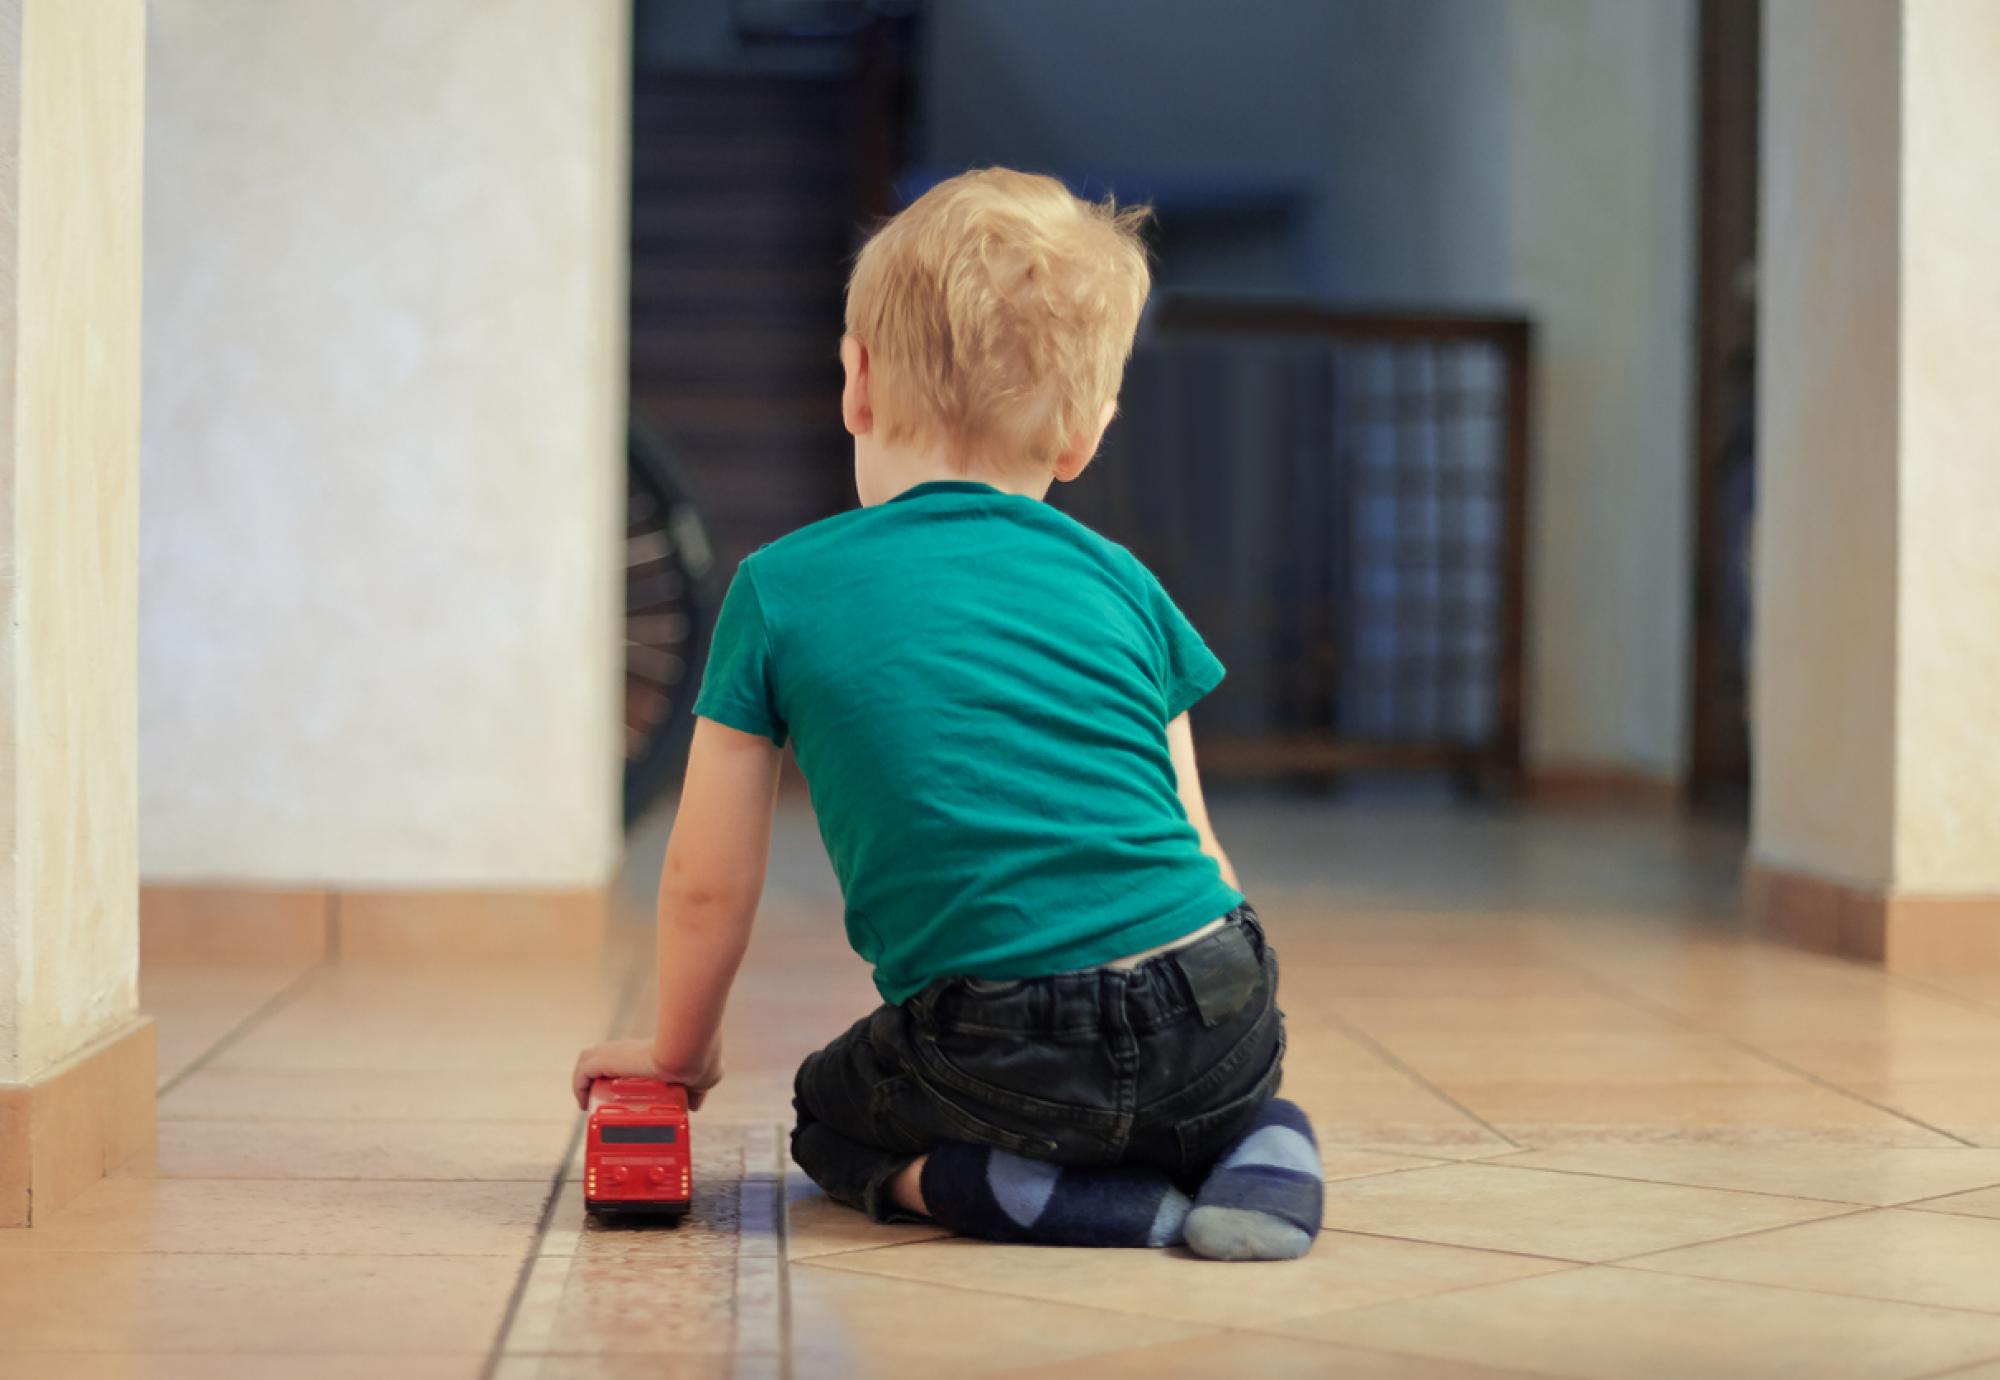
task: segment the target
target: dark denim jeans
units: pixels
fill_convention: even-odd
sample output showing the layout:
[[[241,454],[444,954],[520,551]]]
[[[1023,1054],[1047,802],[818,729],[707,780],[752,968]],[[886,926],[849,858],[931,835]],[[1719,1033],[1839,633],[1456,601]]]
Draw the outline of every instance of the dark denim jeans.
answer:
[[[886,1185],[912,1160],[945,1139],[996,1146],[1032,1158],[1072,1165],[1136,1164],[1160,1168],[1190,1191],[1278,1087],[1285,1041],[1277,994],[1277,961],[1247,903],[1212,934],[1128,970],[1103,969],[1012,981],[941,979],[899,1006],[883,1006],[804,1062],[795,1081],[794,1159],[831,1198],[887,1221],[898,1215]]]

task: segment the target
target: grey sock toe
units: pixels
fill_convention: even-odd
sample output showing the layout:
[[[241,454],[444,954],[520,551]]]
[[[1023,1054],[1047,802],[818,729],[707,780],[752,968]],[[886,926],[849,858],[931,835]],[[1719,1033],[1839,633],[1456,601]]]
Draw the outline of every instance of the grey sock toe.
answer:
[[[1302,1257],[1312,1248],[1313,1236],[1279,1217],[1257,1210],[1199,1205],[1188,1214],[1183,1228],[1187,1245],[1196,1254],[1214,1260],[1287,1260]]]

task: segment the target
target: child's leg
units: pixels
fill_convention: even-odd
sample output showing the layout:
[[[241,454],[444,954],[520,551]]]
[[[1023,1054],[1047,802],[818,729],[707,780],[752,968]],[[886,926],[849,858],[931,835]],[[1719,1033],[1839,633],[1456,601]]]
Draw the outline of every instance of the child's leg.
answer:
[[[997,1240],[1104,1246],[1162,1246],[1179,1241],[1189,1202],[1161,1171],[1142,1168],[1061,1167],[1000,1148],[964,1142],[966,1119],[944,1107],[939,1093],[881,1052],[894,1044],[895,1022],[890,1020],[880,1043],[869,1034],[877,1016],[863,1021],[805,1062],[795,1081],[794,1159],[831,1198],[882,1221],[928,1217],[962,1234]]]
[[[897,1202],[890,1188],[892,1181],[928,1148],[879,1116],[879,1087],[894,1075],[875,1054],[867,1037],[871,1018],[865,1018],[822,1050],[807,1057],[795,1079],[796,1126],[792,1134],[792,1156],[807,1175],[832,1199],[883,1222],[922,1215]]]
[[[1157,1248],[1179,1243],[1191,1203],[1161,1170],[1137,1166],[1063,1166],[1026,1158],[998,1148],[947,1141],[897,1175],[894,1190],[899,1201],[961,1234],[995,1241],[1095,1247]]]

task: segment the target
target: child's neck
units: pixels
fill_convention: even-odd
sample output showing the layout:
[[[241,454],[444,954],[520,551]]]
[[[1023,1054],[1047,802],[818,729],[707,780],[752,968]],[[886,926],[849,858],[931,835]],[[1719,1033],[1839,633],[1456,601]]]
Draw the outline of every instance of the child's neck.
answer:
[[[944,481],[984,483],[1000,491],[1043,500],[1055,476],[1028,466],[1003,471],[988,465],[968,463],[948,451],[881,448],[873,453],[867,463],[869,492],[863,498],[870,504],[888,501],[921,484]]]

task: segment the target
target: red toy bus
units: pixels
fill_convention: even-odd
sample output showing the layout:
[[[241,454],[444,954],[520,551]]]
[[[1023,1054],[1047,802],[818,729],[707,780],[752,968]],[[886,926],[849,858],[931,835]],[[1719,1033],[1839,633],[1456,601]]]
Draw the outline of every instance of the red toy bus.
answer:
[[[684,1088],[649,1079],[621,1078],[596,1080],[591,1090],[585,1148],[585,1202],[588,1211],[603,1216],[648,1216],[677,1220],[689,1211],[691,1194],[691,1153],[688,1102]]]

